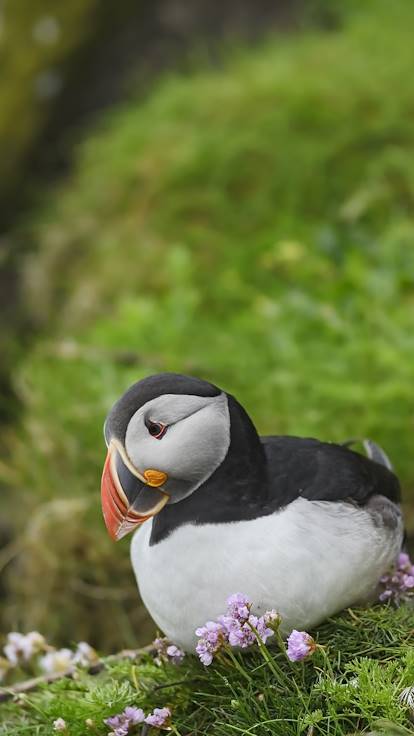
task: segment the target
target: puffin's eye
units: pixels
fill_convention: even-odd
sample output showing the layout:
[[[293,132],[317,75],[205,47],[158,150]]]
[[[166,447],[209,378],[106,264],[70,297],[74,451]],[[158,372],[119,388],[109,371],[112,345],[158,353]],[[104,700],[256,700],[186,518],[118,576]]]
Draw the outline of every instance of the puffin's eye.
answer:
[[[145,423],[148,430],[149,434],[153,437],[157,439],[161,439],[167,431],[167,426],[162,423],[158,422],[154,422],[146,418]]]

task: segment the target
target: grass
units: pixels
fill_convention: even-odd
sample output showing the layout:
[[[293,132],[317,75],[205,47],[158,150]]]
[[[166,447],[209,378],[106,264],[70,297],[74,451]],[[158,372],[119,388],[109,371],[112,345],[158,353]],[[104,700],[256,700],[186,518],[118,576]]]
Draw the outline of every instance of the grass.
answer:
[[[132,704],[142,707],[146,713],[157,707],[169,706],[172,711],[173,733],[177,736],[225,736],[241,734],[287,736],[306,734],[317,736],[350,736],[365,732],[395,736],[412,733],[409,710],[398,700],[401,690],[414,684],[413,609],[402,607],[397,610],[382,606],[371,609],[355,609],[327,622],[316,634],[318,643],[324,647],[303,663],[290,663],[282,650],[270,646],[266,660],[257,649],[246,655],[233,654],[233,660],[226,654],[206,669],[191,655],[180,666],[165,664],[157,666],[149,654],[134,662],[126,659],[116,663],[106,660],[106,668],[100,675],[92,676],[79,672],[76,680],[63,680],[24,697],[19,702],[3,704],[0,734],[37,734],[41,736],[54,733],[52,722],[61,716],[67,722],[67,736],[82,736],[86,733],[105,734],[109,731],[102,720]],[[93,722],[88,728],[84,723],[87,719]]]
[[[152,627],[138,603],[128,557],[128,542],[115,546],[107,539],[99,508],[99,484],[104,455],[102,424],[109,406],[130,383],[149,373],[170,369],[203,376],[235,394],[247,408],[261,433],[289,433],[342,441],[355,436],[371,436],[389,452],[404,486],[407,527],[413,533],[414,482],[412,400],[414,380],[414,148],[411,32],[414,10],[409,0],[378,1],[355,10],[340,30],[271,38],[255,50],[230,52],[224,67],[168,76],[144,102],[135,99],[105,118],[79,150],[75,170],[11,236],[12,245],[22,243],[31,251],[22,268],[24,310],[41,334],[14,373],[15,386],[22,403],[21,423],[1,439],[11,458],[0,469],[4,490],[0,502],[11,543],[2,553],[4,599],[1,609],[1,630],[39,628],[63,644],[76,634],[107,652],[148,641]]]

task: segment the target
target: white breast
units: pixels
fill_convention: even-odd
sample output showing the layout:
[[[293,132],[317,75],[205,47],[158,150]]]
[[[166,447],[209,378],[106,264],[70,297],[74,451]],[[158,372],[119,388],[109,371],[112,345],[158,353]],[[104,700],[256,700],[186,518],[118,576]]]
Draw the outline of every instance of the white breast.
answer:
[[[178,528],[168,537],[154,546],[149,546],[152,522],[147,522],[134,536],[131,547],[132,563],[142,599],[153,619],[169,639],[188,650],[192,650],[196,642],[194,629],[224,612],[226,599],[233,592],[244,592],[253,601],[256,614],[275,607],[282,616],[284,633],[294,628],[307,629],[346,607],[369,598],[374,592],[380,576],[395,560],[401,546],[402,529],[392,531],[375,525],[368,513],[349,504],[307,500],[300,498],[275,514],[253,520],[219,524],[196,525],[190,524]]]

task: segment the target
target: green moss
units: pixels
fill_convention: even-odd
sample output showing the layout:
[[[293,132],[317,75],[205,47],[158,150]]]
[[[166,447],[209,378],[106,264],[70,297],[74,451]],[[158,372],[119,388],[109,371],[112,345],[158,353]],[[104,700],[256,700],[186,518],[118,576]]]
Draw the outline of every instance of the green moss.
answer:
[[[88,732],[105,735],[108,731],[102,720],[132,704],[149,712],[155,707],[171,707],[173,733],[183,736],[190,733],[196,736],[227,736],[231,734],[249,734],[287,736],[312,733],[319,736],[347,736],[370,732],[385,736],[410,734],[410,711],[400,700],[401,691],[414,683],[414,650],[412,646],[412,609],[379,607],[371,610],[355,610],[331,620],[317,633],[318,643],[323,646],[305,663],[289,663],[283,651],[270,647],[271,655],[266,662],[257,650],[245,655],[233,654],[233,661],[225,653],[207,669],[192,657],[187,657],[179,667],[172,665],[157,666],[149,656],[137,662],[107,660],[104,672],[95,677],[80,674],[75,681],[65,680],[25,697],[22,702],[4,705],[0,734],[28,733],[53,734],[53,719],[65,718],[68,736],[83,736]],[[85,719],[93,720],[90,732]]]
[[[108,117],[80,150],[76,171],[16,237],[36,247],[25,265],[25,300],[32,319],[50,335],[35,346],[15,377],[25,408],[21,426],[10,439],[11,461],[3,473],[10,489],[6,502],[13,507],[15,529],[22,541],[7,578],[8,599],[3,609],[3,627],[44,628],[63,641],[75,631],[110,650],[148,635],[138,624],[126,543],[115,548],[107,541],[100,515],[98,489],[104,454],[101,429],[106,410],[129,383],[152,371],[175,370],[204,376],[236,394],[252,415],[260,431],[310,435],[340,441],[357,436],[370,436],[387,449],[403,481],[406,500],[413,499],[412,390],[414,383],[414,218],[414,148],[411,31],[414,9],[407,0],[370,3],[353,15],[342,31],[275,38],[253,52],[233,54],[223,69],[168,77],[144,103],[132,102]],[[50,501],[80,499],[86,510],[63,512],[58,523]],[[42,534],[33,535],[27,518],[42,518]],[[57,557],[53,549],[64,529],[65,553]],[[407,503],[408,527],[413,530],[413,520]],[[125,599],[115,601],[117,589],[125,592]]]

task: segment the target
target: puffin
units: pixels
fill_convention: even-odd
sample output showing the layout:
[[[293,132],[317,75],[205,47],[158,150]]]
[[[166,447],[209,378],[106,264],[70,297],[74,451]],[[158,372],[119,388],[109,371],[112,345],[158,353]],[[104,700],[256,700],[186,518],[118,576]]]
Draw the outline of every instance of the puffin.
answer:
[[[252,611],[258,616],[273,608],[280,612],[282,632],[312,629],[327,618],[352,605],[367,603],[375,598],[380,577],[394,564],[403,544],[403,523],[400,505],[400,484],[384,451],[372,441],[364,440],[366,455],[353,450],[350,442],[344,445],[293,436],[260,436],[246,411],[233,395],[200,378],[165,372],[135,382],[112,407],[103,426],[107,450],[101,485],[101,498],[104,520],[110,536],[117,541],[132,531],[131,560],[141,598],[154,621],[170,640],[187,651],[193,651],[197,640],[195,629],[223,613],[227,596],[242,591],[253,603]]]

